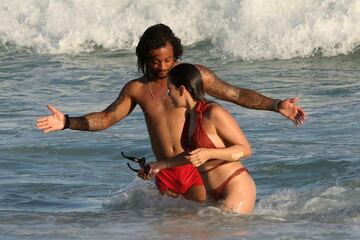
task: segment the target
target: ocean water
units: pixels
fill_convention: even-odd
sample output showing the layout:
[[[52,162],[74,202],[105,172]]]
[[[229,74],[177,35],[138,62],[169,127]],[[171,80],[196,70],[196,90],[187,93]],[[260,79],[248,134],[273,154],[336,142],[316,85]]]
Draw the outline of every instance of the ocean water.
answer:
[[[3,0],[0,6],[0,239],[248,239],[360,239],[360,143],[360,49],[360,0],[312,0],[174,1],[164,0],[140,1],[81,1]],[[95,133],[71,131],[43,134],[35,126],[36,119],[49,113],[45,106],[50,103],[72,116],[103,110],[115,99],[126,82],[140,75],[137,70],[134,49],[142,32],[149,26],[159,22],[169,25],[182,40],[185,47],[182,61],[202,64],[213,70],[217,75],[231,84],[255,90],[267,96],[277,98],[300,97],[299,103],[308,114],[308,120],[300,129],[276,113],[246,109],[226,102],[221,102],[236,118],[253,146],[254,153],[252,157],[244,161],[257,184],[257,200],[254,214],[247,216],[225,213],[212,206],[206,206],[180,199],[172,199],[158,195],[152,181],[143,181],[130,172],[120,151],[154,160],[141,110],[137,107],[130,116],[107,130]]]

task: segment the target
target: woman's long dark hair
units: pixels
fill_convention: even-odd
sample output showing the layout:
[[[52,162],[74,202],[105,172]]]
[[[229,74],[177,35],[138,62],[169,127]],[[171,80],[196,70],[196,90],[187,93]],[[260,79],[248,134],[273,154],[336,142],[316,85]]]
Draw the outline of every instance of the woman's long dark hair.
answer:
[[[203,82],[201,74],[199,70],[194,65],[186,63],[182,63],[174,67],[170,70],[168,78],[171,83],[177,88],[178,88],[182,85],[189,91],[192,97],[196,100],[202,100],[207,102],[203,88]]]
[[[177,37],[175,35],[169,27],[163,24],[157,24],[147,28],[141,37],[138,44],[136,48],[137,62],[138,69],[145,75],[147,75],[146,66],[151,59],[150,55],[150,51],[164,47],[168,42],[172,45],[174,53],[174,60],[176,61],[182,56],[183,52],[183,48],[181,44],[181,40]]]

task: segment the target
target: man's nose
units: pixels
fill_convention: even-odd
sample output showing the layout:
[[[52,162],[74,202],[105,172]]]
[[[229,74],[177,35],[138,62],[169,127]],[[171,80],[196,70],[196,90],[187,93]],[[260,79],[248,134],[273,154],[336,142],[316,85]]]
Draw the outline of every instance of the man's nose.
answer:
[[[160,70],[166,70],[166,62],[161,62],[159,66]]]

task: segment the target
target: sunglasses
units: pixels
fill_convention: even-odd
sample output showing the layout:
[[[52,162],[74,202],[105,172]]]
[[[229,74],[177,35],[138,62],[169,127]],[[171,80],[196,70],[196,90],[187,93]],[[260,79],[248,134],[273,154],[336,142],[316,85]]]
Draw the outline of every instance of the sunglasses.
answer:
[[[141,169],[134,169],[127,161],[127,166],[133,171],[137,173],[141,170],[143,170],[145,174],[148,174],[150,170],[150,165],[146,164],[146,160],[145,157],[139,158],[134,157],[130,156],[126,156],[122,151],[121,154],[124,158],[125,158],[136,163],[138,163]]]

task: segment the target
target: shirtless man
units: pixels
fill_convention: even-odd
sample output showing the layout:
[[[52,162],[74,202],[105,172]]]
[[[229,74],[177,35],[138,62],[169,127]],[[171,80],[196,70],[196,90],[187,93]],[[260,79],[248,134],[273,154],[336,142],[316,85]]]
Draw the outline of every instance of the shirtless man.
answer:
[[[180,41],[168,26],[162,24],[158,24],[148,28],[141,37],[136,50],[138,61],[138,67],[144,75],[139,78],[132,80],[125,84],[116,100],[101,112],[90,113],[79,117],[69,117],[51,105],[47,105],[52,114],[48,116],[42,117],[37,120],[37,127],[45,133],[69,128],[73,130],[90,131],[96,131],[103,130],[115,124],[130,114],[138,104],[141,108],[144,114],[153,152],[157,160],[167,159],[183,152],[180,141],[182,131],[185,120],[185,108],[175,108],[167,94],[167,79],[168,73],[173,66],[177,65],[183,51]],[[201,73],[205,92],[214,97],[240,105],[247,108],[273,111],[278,112],[299,126],[306,120],[306,115],[302,108],[294,104],[299,100],[295,98],[285,100],[271,99],[251,90],[232,86],[221,80],[209,69],[200,65],[195,65]],[[206,194],[199,172],[191,164],[180,167],[169,176],[169,182],[156,182],[160,191],[169,195],[180,194],[189,199],[201,202],[206,199]],[[176,186],[176,190],[166,184],[172,184]]]

